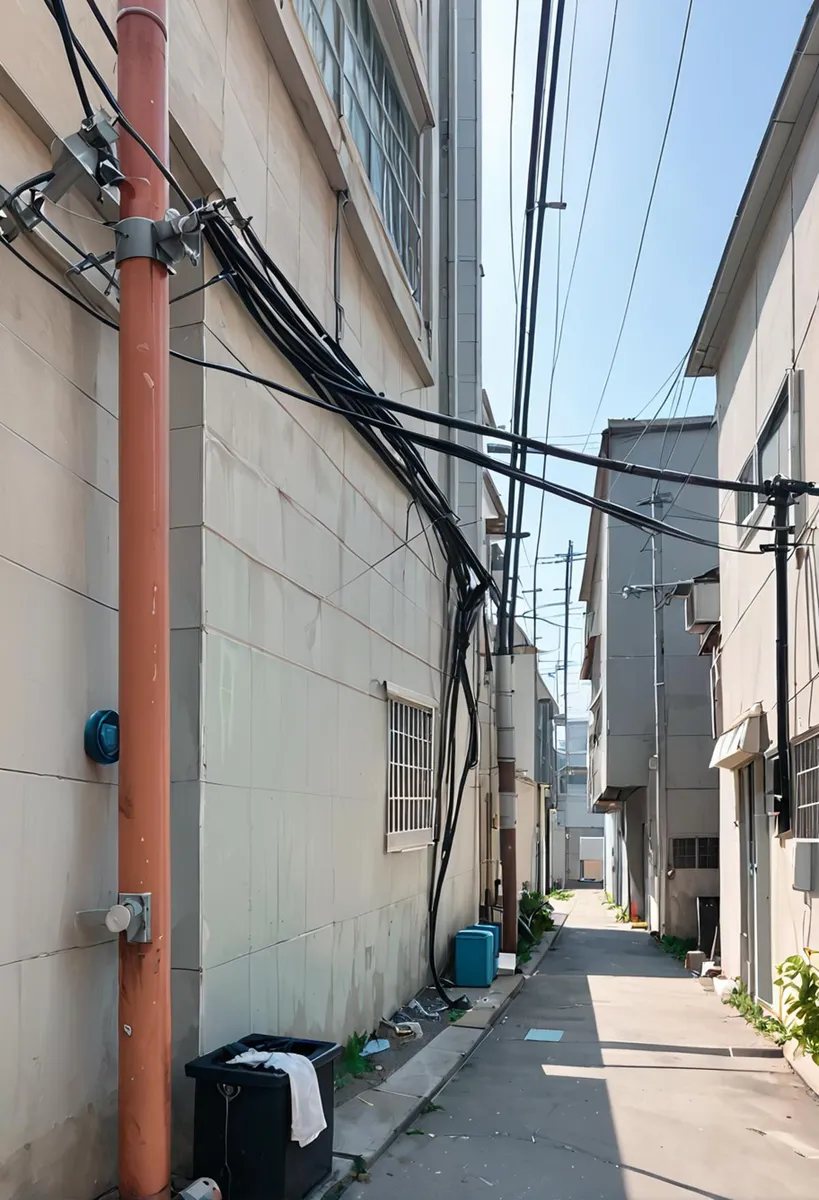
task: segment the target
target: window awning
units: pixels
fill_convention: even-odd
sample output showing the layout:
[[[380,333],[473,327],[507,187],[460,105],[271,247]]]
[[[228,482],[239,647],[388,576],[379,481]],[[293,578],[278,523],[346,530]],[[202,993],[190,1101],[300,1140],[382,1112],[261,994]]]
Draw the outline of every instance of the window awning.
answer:
[[[746,764],[761,753],[761,706],[744,715],[734,726],[723,733],[716,742],[709,767],[732,770]]]

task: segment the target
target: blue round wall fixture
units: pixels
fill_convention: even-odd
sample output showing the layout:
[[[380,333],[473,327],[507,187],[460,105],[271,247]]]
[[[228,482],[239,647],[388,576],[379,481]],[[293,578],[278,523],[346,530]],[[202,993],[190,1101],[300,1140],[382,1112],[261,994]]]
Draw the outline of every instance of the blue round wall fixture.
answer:
[[[101,709],[92,713],[85,722],[84,737],[84,747],[86,755],[94,761],[102,765],[114,765],[119,759],[119,715],[115,710]]]

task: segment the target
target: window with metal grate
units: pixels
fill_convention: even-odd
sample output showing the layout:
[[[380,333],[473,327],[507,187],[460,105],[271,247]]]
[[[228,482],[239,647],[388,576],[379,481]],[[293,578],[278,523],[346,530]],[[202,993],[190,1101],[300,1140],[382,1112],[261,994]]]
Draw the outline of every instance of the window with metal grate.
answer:
[[[434,712],[432,708],[389,695],[388,700],[389,714],[387,824],[386,839],[388,852],[416,849],[432,844],[434,838],[435,808],[434,785]]]
[[[819,840],[819,734],[814,734],[792,745],[792,764],[794,783],[795,810],[794,835],[797,839],[814,841]]]
[[[671,865],[675,869],[719,869],[719,838],[713,835],[705,837],[680,837],[672,839]]]
[[[339,113],[346,119],[377,202],[386,229],[402,263],[414,297],[418,300],[421,289],[421,250],[422,188],[420,170],[420,137],[402,97],[396,77],[365,0],[296,0],[296,8],[327,88]]]

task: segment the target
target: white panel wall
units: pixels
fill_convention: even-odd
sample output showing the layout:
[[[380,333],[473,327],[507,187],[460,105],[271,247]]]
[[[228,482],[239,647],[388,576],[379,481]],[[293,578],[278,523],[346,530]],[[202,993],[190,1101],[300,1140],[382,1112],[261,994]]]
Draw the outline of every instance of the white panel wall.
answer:
[[[757,435],[790,367],[799,370],[803,392],[803,462],[800,470],[811,480],[819,473],[819,441],[817,437],[817,336],[814,317],[819,284],[819,119],[814,114],[765,236],[750,280],[741,299],[718,371],[720,475],[735,476],[751,451]],[[775,737],[775,611],[771,560],[766,556],[755,557],[721,554],[722,674],[724,718],[727,725],[752,704],[763,703],[769,737]],[[811,532],[817,511],[812,500],[803,515],[810,529],[800,531],[808,549],[792,558],[789,565],[791,640],[791,727],[793,737],[819,728],[815,682],[817,678],[815,568]],[[720,774],[721,838],[721,911],[723,960],[728,973],[739,974],[742,949],[740,876],[747,868],[739,841],[735,776],[723,770]],[[771,901],[774,965],[803,947],[805,930],[819,913],[817,899],[793,891],[793,842],[771,838]],[[770,539],[763,529],[742,539],[748,549]],[[727,498],[722,509],[726,519],[735,519],[734,500]],[[741,538],[723,527],[724,536]]]

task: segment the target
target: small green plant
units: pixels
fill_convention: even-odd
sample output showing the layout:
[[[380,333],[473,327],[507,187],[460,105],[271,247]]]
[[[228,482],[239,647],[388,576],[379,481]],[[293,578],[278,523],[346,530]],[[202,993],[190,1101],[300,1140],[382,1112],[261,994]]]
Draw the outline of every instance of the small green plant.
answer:
[[[353,1033],[348,1039],[343,1048],[340,1058],[340,1069],[334,1083],[335,1090],[339,1090],[353,1079],[359,1078],[374,1071],[374,1066],[369,1060],[361,1055],[361,1051],[370,1038],[369,1034],[359,1034]]]
[[[613,908],[616,922],[621,923],[627,923],[631,920],[629,911],[626,906],[614,905]]]
[[[788,1040],[789,1032],[780,1020],[767,1012],[756,1002],[748,991],[744,984],[740,983],[736,991],[729,996],[727,1002],[750,1024],[759,1032],[779,1045]]]
[[[574,894],[572,891],[562,888],[553,888],[548,895],[549,900],[563,901],[567,901],[574,898]]]
[[[775,985],[781,989],[785,1011],[791,1020],[786,1031],[787,1039],[796,1042],[796,1054],[809,1054],[815,1064],[819,1065],[819,971],[800,955],[792,955],[779,965]]]
[[[552,913],[553,909],[549,900],[539,891],[524,890],[520,898],[518,929],[519,934],[518,949],[518,963],[522,964],[531,960],[533,948],[539,944],[544,934],[556,928]]]
[[[690,938],[684,939],[670,935],[663,935],[659,942],[660,947],[667,953],[679,961],[684,963],[687,953],[691,950],[696,949],[696,939]]]
[[[444,1111],[444,1107],[436,1103],[430,1101],[425,1106],[422,1111],[423,1116],[429,1114],[436,1112]]]
[[[449,1013],[449,1022],[454,1023],[460,1020],[464,1015],[465,1017],[467,1009],[459,1009],[451,1009]]]

